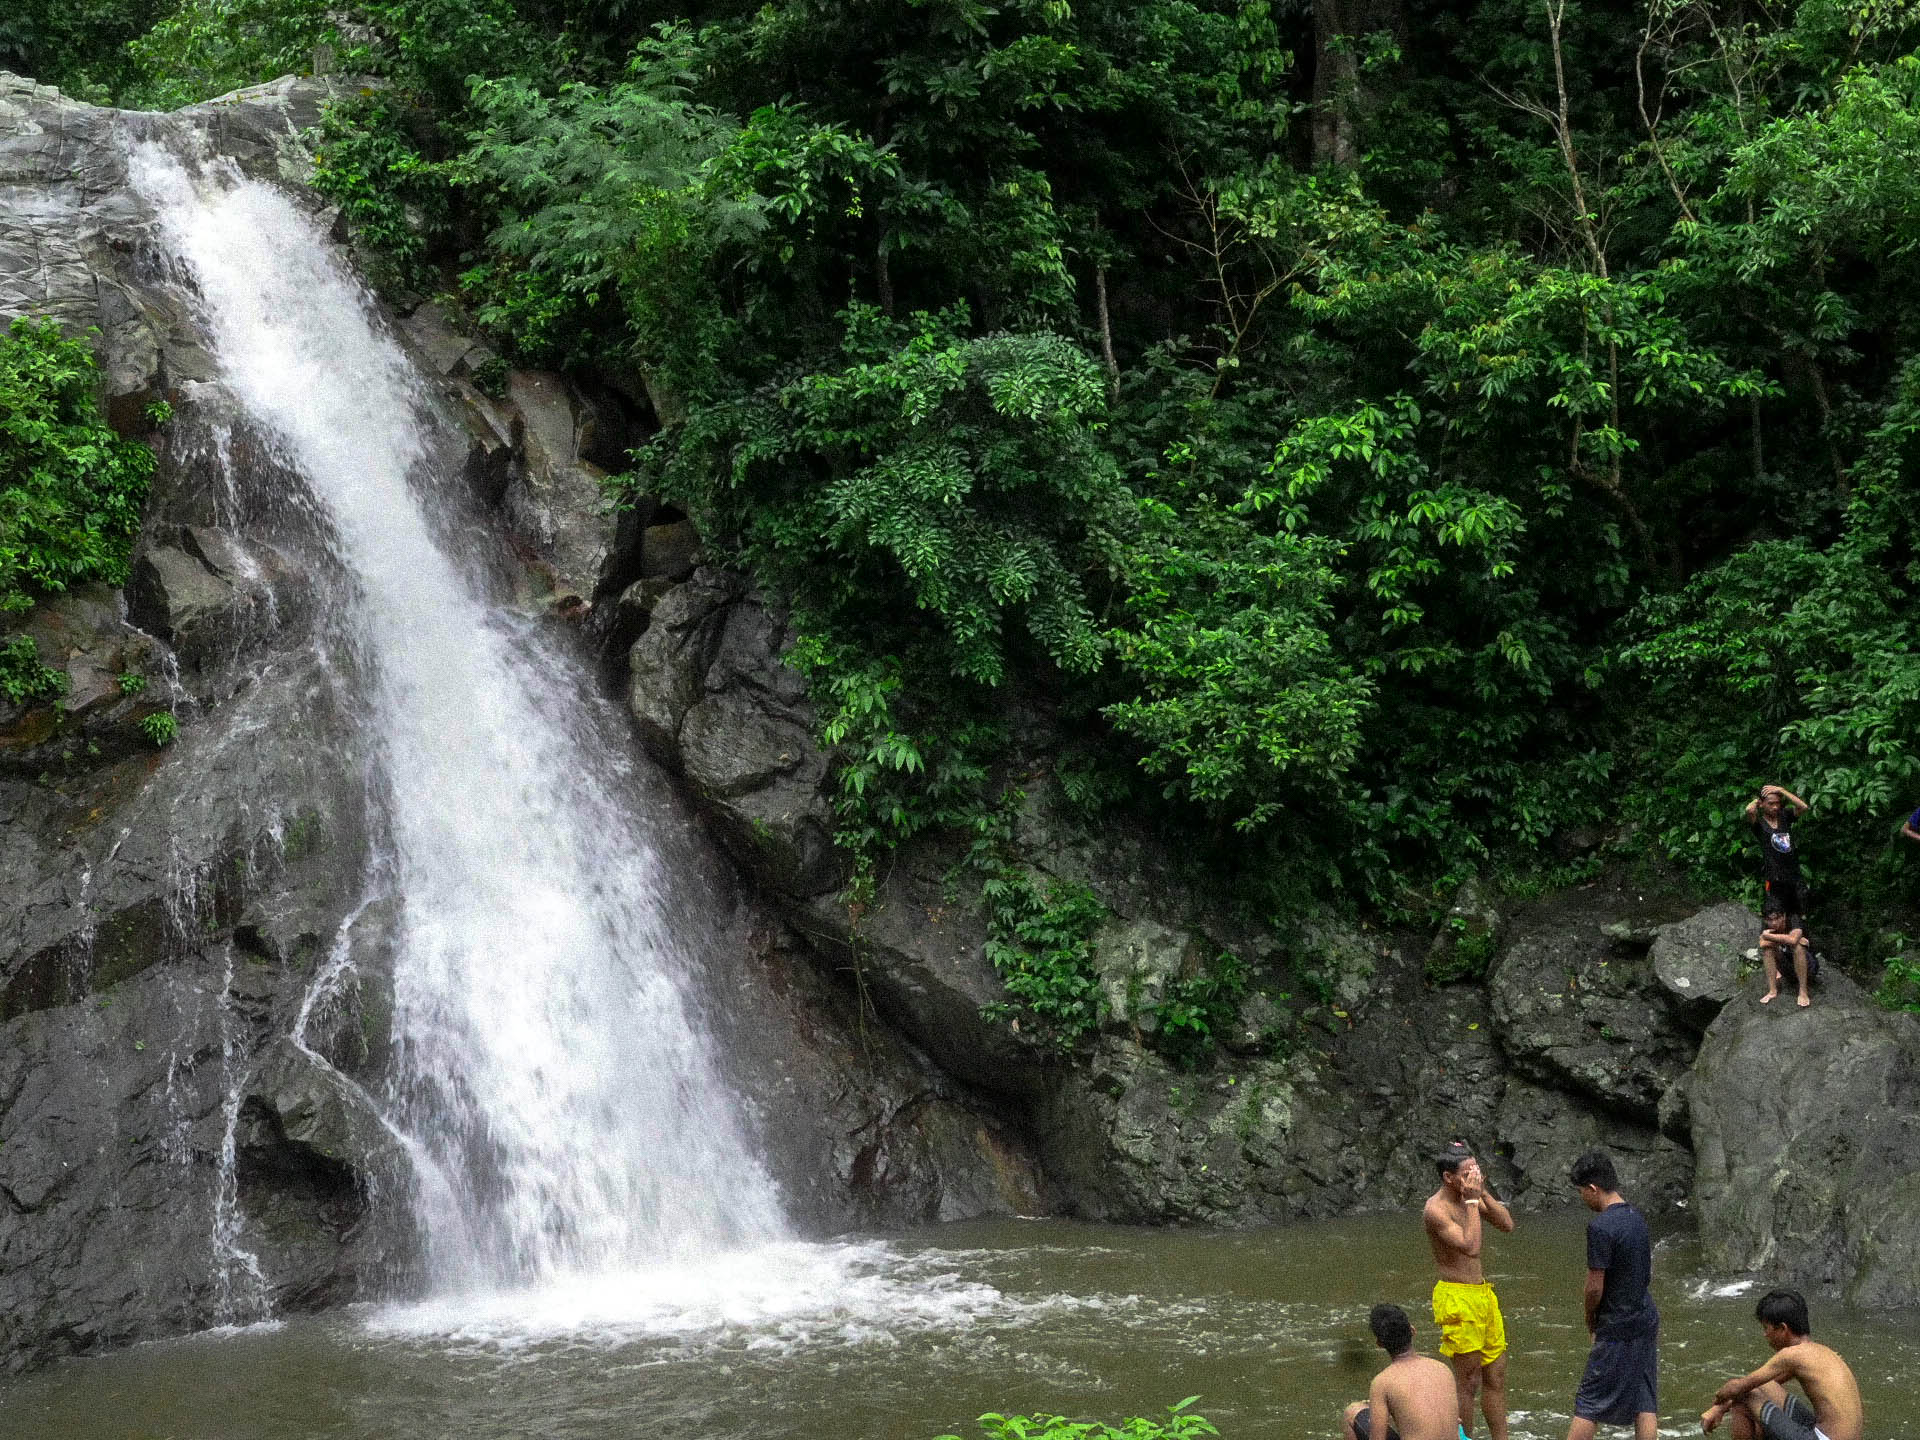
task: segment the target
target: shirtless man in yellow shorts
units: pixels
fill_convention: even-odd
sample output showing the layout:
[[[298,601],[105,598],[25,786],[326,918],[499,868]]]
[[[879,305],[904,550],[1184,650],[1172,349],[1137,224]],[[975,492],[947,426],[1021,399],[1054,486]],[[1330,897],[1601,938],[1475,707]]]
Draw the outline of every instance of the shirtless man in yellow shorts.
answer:
[[[1508,1440],[1505,1376],[1506,1336],[1497,1298],[1484,1277],[1481,1258],[1485,1225],[1510,1234],[1516,1226],[1508,1208],[1488,1192],[1478,1163],[1464,1142],[1454,1141],[1436,1157],[1441,1185],[1425,1204],[1422,1218],[1440,1276],[1433,1290],[1433,1315],[1442,1335],[1439,1353],[1453,1367],[1462,1433],[1471,1436],[1477,1391],[1491,1440]]]

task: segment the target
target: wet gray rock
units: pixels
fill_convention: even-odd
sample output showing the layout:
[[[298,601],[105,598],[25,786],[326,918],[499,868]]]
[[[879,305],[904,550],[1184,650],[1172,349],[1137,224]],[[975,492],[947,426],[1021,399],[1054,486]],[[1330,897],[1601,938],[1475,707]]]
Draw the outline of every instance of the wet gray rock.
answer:
[[[1657,1124],[1661,1097],[1692,1061],[1697,1039],[1665,1003],[1650,960],[1632,947],[1610,947],[1592,930],[1547,929],[1519,937],[1496,962],[1488,985],[1500,1042],[1515,1071],[1526,1078],[1561,1089],[1648,1126]]]
[[[1815,984],[1811,1008],[1796,1007],[1791,990],[1762,1007],[1763,979],[1748,980],[1709,1027],[1692,1073],[1683,1082],[1696,1162],[1694,1186],[1701,1237],[1708,1263],[1721,1270],[1757,1272],[1770,1282],[1796,1284],[1865,1305],[1920,1304],[1920,1019],[1883,1011],[1855,985],[1829,968]]]
[[[744,950],[748,983],[731,988],[738,1001],[713,1018],[734,1064],[756,1076],[743,1090],[751,1099],[764,1152],[781,1175],[796,1217],[824,1231],[960,1219],[986,1214],[1046,1214],[1056,1209],[1029,1142],[1009,1120],[920,1057],[876,1013],[873,995],[823,970],[815,953],[783,925],[760,920],[751,927]]]
[[[1687,919],[1657,928],[1651,947],[1651,960],[1656,976],[1684,1022],[1702,1032],[1737,991],[1743,953],[1753,945],[1759,929],[1759,919],[1744,906],[1730,903],[1706,909]]]
[[[998,1011],[1008,1005],[1008,994],[985,954],[986,926],[977,898],[957,898],[945,881],[955,857],[929,841],[908,848],[879,882],[872,904],[856,915],[837,894],[818,895],[806,910],[806,932],[836,962],[846,967],[877,1009],[954,1078],[993,1095],[1031,1098],[1042,1093],[1054,1073],[1064,1068],[1063,1059],[1037,1035],[1025,1032]]]
[[[507,399],[524,460],[507,480],[501,506],[510,523],[531,540],[552,569],[555,593],[571,592],[590,602],[621,589],[634,578],[639,559],[629,538],[623,536],[613,502],[605,489],[606,471],[581,456],[582,419],[576,398],[561,376],[549,373],[516,371],[509,375]]]
[[[648,526],[643,531],[641,559],[641,574],[643,578],[677,580],[689,578],[700,557],[700,537],[691,520],[679,519]]]
[[[1198,936],[1143,919],[1126,920],[1115,917],[1102,924],[1094,935],[1094,966],[1098,974],[1106,1023],[1139,1035],[1155,1033],[1159,1024],[1157,1012],[1173,982],[1199,975],[1211,957],[1209,946]]]
[[[830,761],[812,740],[813,721],[801,678],[784,664],[786,625],[765,604],[716,571],[700,571],[687,583],[670,590],[651,610],[648,626],[629,652],[628,706],[654,754],[680,771],[708,803],[721,838],[735,858],[772,890],[802,900],[839,888],[847,875],[846,862],[832,844],[832,814],[826,795]]]
[[[169,642],[178,653],[195,661],[217,649],[225,637],[227,613],[233,599],[233,587],[210,571],[200,560],[176,548],[162,546],[149,549],[136,562],[127,590],[130,617],[143,628]]]
[[[1430,974],[1445,976],[1477,975],[1497,946],[1502,930],[1502,918],[1485,885],[1476,877],[1470,877],[1455,892],[1429,946],[1426,966]]]
[[[1565,1092],[1544,1087],[1516,1077],[1507,1077],[1497,1119],[1497,1132],[1515,1170],[1525,1179],[1515,1193],[1524,1196],[1530,1208],[1573,1204],[1575,1194],[1568,1177],[1572,1161],[1590,1148],[1604,1148],[1614,1157],[1624,1192],[1649,1215],[1686,1210],[1692,1187],[1694,1162],[1691,1150],[1659,1129],[1650,1129],[1608,1109],[1573,1102]]]

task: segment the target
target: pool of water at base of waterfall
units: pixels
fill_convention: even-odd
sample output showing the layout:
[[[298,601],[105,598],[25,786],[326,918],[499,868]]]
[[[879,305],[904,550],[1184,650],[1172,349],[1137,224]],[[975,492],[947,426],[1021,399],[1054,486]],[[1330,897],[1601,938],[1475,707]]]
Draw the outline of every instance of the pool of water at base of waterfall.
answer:
[[[1043,1412],[1109,1420],[1156,1414],[1189,1395],[1229,1440],[1301,1440],[1338,1435],[1340,1405],[1363,1396],[1380,1359],[1365,1325],[1366,1308],[1384,1298],[1406,1306],[1427,1353],[1438,1343],[1428,1306],[1432,1270],[1416,1214],[1327,1221],[1236,1233],[1131,1229],[1062,1221],[983,1221],[706,1257],[507,1294],[369,1306],[68,1361],[0,1385],[0,1440],[577,1440],[648,1436],[687,1440],[928,1440],[947,1431],[974,1438],[981,1412]],[[1513,1343],[1508,1376],[1513,1440],[1560,1440],[1588,1345],[1580,1313],[1585,1211],[1521,1217],[1517,1234],[1489,1238],[1488,1263]],[[1706,1274],[1689,1236],[1670,1233],[1656,1251],[1656,1297],[1662,1312],[1662,1435],[1699,1434],[1698,1414],[1721,1379],[1757,1366],[1768,1354],[1751,1309],[1764,1284]],[[1850,1359],[1863,1388],[1870,1436],[1920,1434],[1911,1314],[1846,1309],[1814,1300],[1814,1333]]]

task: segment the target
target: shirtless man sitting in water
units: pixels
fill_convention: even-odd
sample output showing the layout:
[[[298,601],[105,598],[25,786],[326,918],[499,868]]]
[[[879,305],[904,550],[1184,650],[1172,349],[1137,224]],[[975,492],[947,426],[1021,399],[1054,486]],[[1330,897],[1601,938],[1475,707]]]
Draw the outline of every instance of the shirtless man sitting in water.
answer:
[[[1497,1297],[1486,1282],[1482,1264],[1482,1242],[1486,1225],[1510,1234],[1516,1226],[1508,1208],[1488,1192],[1477,1161],[1465,1143],[1454,1140],[1436,1157],[1441,1185],[1426,1202],[1422,1217],[1440,1277],[1433,1290],[1433,1316],[1441,1331],[1440,1355],[1453,1366],[1462,1435],[1471,1435],[1477,1391],[1491,1440],[1508,1440],[1505,1379],[1507,1339]]]
[[[1797,1291],[1776,1290],[1761,1298],[1754,1312],[1775,1355],[1760,1369],[1722,1385],[1702,1418],[1703,1429],[1711,1433],[1725,1418],[1735,1440],[1862,1440],[1863,1408],[1858,1386],[1848,1365],[1835,1351],[1808,1338],[1809,1324],[1805,1301]],[[1783,1383],[1797,1379],[1811,1405],[1787,1394]]]
[[[1413,1349],[1413,1328],[1405,1312],[1395,1304],[1375,1304],[1368,1317],[1376,1342],[1390,1356],[1390,1363],[1373,1378],[1368,1403],[1349,1405],[1345,1412],[1345,1440],[1459,1440],[1454,1379],[1448,1366]]]

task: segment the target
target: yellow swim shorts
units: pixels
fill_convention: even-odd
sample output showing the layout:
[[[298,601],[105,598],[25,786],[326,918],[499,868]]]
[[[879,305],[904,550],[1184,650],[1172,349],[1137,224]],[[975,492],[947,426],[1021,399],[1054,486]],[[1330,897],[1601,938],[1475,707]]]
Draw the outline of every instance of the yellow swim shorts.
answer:
[[[1439,1350],[1443,1357],[1480,1352],[1483,1365],[1492,1363],[1505,1353],[1507,1346],[1503,1320],[1497,1298],[1490,1283],[1470,1284],[1441,1280],[1435,1283],[1432,1299],[1434,1321],[1443,1335]]]

